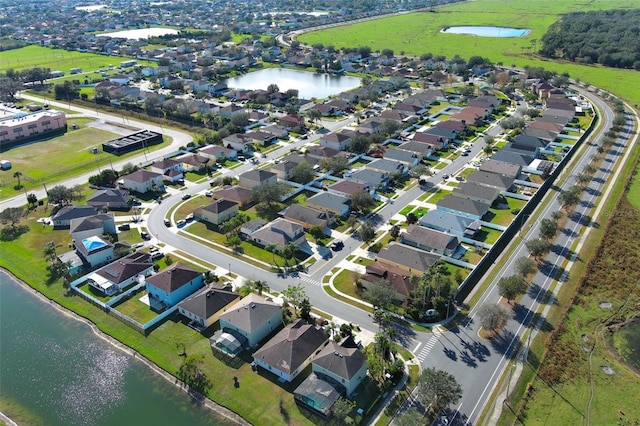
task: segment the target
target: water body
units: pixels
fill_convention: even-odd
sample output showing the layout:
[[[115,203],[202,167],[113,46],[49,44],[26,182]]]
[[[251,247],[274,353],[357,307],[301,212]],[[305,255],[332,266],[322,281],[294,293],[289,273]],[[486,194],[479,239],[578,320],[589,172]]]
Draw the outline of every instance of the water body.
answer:
[[[90,11],[88,12],[99,10],[107,7],[107,5],[105,4],[101,4],[101,5],[81,6],[75,7],[76,10]]]
[[[86,324],[65,315],[20,286],[12,277],[0,270],[0,410],[19,424],[63,426],[134,425],[232,425],[210,410],[195,406],[188,396],[157,375],[142,363],[96,336]]]
[[[360,79],[353,77],[340,75],[339,76],[302,71],[283,68],[268,68],[231,78],[227,80],[227,85],[231,88],[253,90],[261,89],[266,90],[270,84],[277,84],[279,88],[283,92],[290,89],[297,89],[299,92],[299,97],[304,99],[317,98],[324,98],[348,90],[352,89],[360,85]]]
[[[150,37],[166,35],[167,34],[176,34],[179,32],[177,30],[168,28],[142,28],[144,29],[127,30],[98,34],[95,36],[102,37],[107,37],[122,38],[139,40],[142,39],[146,39]]]
[[[530,33],[531,29],[524,29],[500,27],[488,26],[455,26],[453,27],[448,27],[441,30],[441,32],[449,34],[467,34],[485,37],[507,38],[512,37],[522,37]]]

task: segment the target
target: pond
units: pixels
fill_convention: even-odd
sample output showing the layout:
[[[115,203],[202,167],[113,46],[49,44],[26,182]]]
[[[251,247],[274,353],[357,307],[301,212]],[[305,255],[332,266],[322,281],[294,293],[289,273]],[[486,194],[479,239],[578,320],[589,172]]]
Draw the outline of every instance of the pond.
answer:
[[[142,39],[146,39],[150,37],[166,35],[167,34],[176,34],[179,32],[177,30],[168,28],[144,28],[142,29],[128,30],[98,34],[96,35],[99,37],[107,37],[122,38],[139,40]]]
[[[281,68],[268,68],[240,76],[231,78],[226,81],[229,88],[254,90],[261,89],[266,90],[270,84],[276,84],[282,93],[289,89],[297,89],[299,92],[299,98],[307,99],[314,98],[325,98],[332,95],[358,87],[360,84],[360,79],[353,77],[340,75],[339,76],[324,74]]]
[[[489,26],[455,26],[453,27],[447,27],[442,29],[441,32],[448,34],[466,34],[487,37],[496,37],[500,38],[517,37],[522,37],[530,33],[531,29],[524,29]]]

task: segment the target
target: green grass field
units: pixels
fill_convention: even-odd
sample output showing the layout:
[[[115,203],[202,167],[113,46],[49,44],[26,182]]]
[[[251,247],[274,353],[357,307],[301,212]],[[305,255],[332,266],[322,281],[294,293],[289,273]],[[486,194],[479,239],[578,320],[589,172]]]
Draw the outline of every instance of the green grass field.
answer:
[[[456,54],[466,59],[476,55],[487,57],[495,63],[501,62],[506,66],[514,65],[518,67],[529,66],[541,67],[561,73],[566,71],[572,77],[609,91],[636,104],[640,104],[640,87],[637,83],[640,75],[637,71],[623,70],[556,62],[533,56],[530,52],[540,45],[540,40],[550,25],[559,19],[562,14],[574,11],[586,11],[607,9],[638,8],[638,3],[633,0],[601,0],[574,2],[567,0],[550,1],[544,0],[533,2],[525,0],[512,0],[508,2],[497,0],[479,0],[436,9],[435,13],[425,12],[411,13],[308,33],[299,37],[300,41],[306,44],[320,43],[340,47],[370,46],[374,51],[389,48],[397,55],[419,56],[429,52],[435,55],[443,55],[452,59]],[[493,38],[440,33],[441,28],[458,25],[489,25],[532,29],[527,36],[519,38]]]
[[[49,68],[53,71],[55,70],[64,71],[67,76],[71,68],[82,68],[83,72],[95,71],[101,68],[107,68],[111,63],[115,68],[123,61],[130,60],[130,58],[124,57],[109,56],[58,49],[54,49],[38,46],[28,46],[20,49],[5,51],[0,54],[0,72],[4,72],[9,69],[22,70],[36,67]],[[149,61],[137,60],[138,64],[155,67],[157,63]],[[81,76],[76,76],[81,80]]]

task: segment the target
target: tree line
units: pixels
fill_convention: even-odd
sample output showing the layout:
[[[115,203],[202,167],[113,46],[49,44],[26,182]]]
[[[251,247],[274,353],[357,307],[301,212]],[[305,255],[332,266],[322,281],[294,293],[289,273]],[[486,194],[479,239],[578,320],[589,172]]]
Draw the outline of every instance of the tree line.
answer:
[[[610,67],[640,70],[640,28],[637,24],[640,20],[640,10],[610,10],[606,11],[578,12],[565,15],[561,20],[553,24],[542,38],[543,45],[539,53],[550,58],[560,58],[587,64],[599,64]]]

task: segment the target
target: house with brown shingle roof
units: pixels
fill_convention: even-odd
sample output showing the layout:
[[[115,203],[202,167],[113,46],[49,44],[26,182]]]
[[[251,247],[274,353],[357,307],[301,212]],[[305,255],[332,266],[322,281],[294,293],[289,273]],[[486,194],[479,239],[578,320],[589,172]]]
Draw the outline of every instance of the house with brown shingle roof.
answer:
[[[303,319],[299,319],[293,323],[288,325],[263,345],[259,350],[254,353],[253,358],[256,365],[269,371],[285,382],[291,382],[310,364],[313,359],[329,341],[328,336],[320,329],[306,323]]]
[[[379,262],[388,264],[398,268],[404,270],[410,274],[419,275],[435,264],[440,258],[440,256],[417,248],[395,242],[392,242],[378,253],[376,258]]]
[[[257,186],[264,184],[273,183],[277,183],[277,174],[266,170],[250,170],[243,173],[238,176],[239,180],[239,185],[245,188],[251,189]]]
[[[282,216],[289,221],[302,225],[305,230],[309,230],[313,226],[318,226],[322,227],[327,235],[330,235],[330,227],[334,220],[335,216],[333,213],[322,211],[306,206],[296,204],[292,204],[285,209],[282,213]]]
[[[367,365],[365,356],[350,335],[339,344],[333,341],[329,342],[312,361],[312,370],[317,376],[330,382],[341,391],[340,393],[350,397],[362,381],[366,376]]]
[[[406,270],[393,266],[391,264],[380,262],[377,259],[373,264],[366,265],[366,273],[360,279],[360,284],[366,289],[376,282],[381,281],[386,281],[396,293],[396,297],[399,301],[403,301],[415,288],[411,281],[411,275],[416,275],[407,272]]]
[[[201,206],[193,210],[193,214],[195,219],[218,225],[230,219],[237,214],[239,206],[236,202],[225,199],[218,199],[205,206]]]
[[[206,288],[201,291],[187,298],[178,304],[178,309],[179,313],[191,320],[200,327],[205,328],[209,327],[218,320],[220,316],[228,310],[233,308],[234,304],[241,298],[239,294],[228,291],[209,288]]]
[[[204,286],[204,277],[202,273],[190,267],[179,262],[176,262],[164,270],[146,279],[146,290],[150,298],[167,306],[174,306],[188,296]]]
[[[429,251],[447,256],[453,256],[459,247],[459,239],[455,236],[428,228],[413,224],[408,227],[407,232],[401,234],[400,238],[402,243],[416,247],[424,250]]]
[[[226,186],[220,189],[216,190],[212,193],[212,198],[217,200],[218,199],[223,199],[237,203],[240,208],[244,208],[249,205],[253,202],[251,189],[245,188],[241,186]]]

